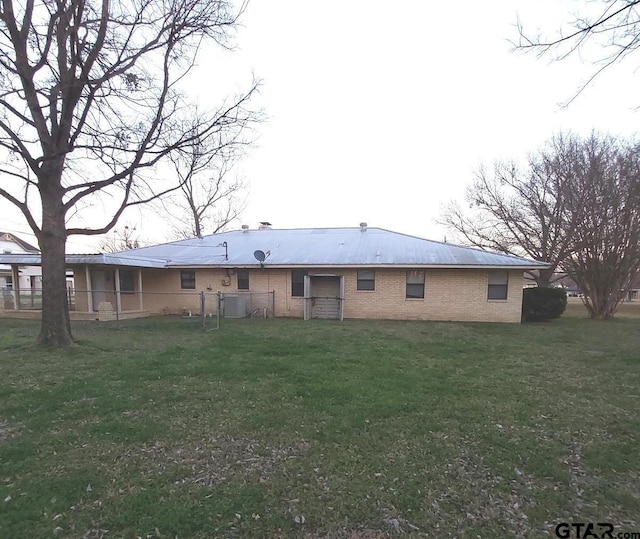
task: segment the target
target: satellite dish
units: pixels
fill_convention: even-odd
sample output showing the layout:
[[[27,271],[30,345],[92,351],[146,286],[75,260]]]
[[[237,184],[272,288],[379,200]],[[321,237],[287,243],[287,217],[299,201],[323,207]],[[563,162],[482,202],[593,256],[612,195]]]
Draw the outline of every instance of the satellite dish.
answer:
[[[254,251],[254,256],[256,259],[257,260],[262,263],[266,258],[266,257],[265,253],[261,250],[258,250]]]

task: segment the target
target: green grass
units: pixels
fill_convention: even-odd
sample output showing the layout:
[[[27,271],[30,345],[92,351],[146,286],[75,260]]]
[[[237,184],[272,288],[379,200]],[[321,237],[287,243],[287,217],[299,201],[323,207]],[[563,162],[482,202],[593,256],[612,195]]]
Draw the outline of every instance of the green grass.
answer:
[[[640,531],[640,444],[640,319],[623,319],[606,322],[564,317],[551,323],[526,325],[412,322],[261,320],[225,321],[221,331],[201,332],[197,321],[172,318],[147,319],[119,323],[75,323],[74,333],[83,346],[73,350],[44,352],[28,347],[38,331],[34,321],[0,320],[0,538],[99,538],[322,537],[360,539],[398,536],[525,537],[549,536],[558,522],[612,522],[618,531]]]
[[[624,319],[633,318],[640,319],[640,299],[627,302],[623,302],[619,307],[615,315],[616,318]],[[577,298],[568,298],[568,304],[564,316],[571,317],[588,318],[589,316],[588,312],[581,299]]]

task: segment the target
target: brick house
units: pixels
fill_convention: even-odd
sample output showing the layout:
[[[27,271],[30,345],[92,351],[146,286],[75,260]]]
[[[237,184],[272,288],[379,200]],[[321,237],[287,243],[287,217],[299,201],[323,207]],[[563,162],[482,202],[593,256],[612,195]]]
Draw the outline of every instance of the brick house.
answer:
[[[545,267],[542,263],[522,258],[439,242],[368,226],[363,222],[359,228],[302,229],[278,230],[266,225],[256,230],[248,228],[111,254],[67,256],[67,264],[73,269],[76,287],[75,310],[93,312],[105,301],[115,304],[120,312],[144,315],[190,311],[200,312],[199,294],[223,294],[231,299],[246,295],[270,294],[269,314],[277,317],[484,321],[520,323],[524,271]]]

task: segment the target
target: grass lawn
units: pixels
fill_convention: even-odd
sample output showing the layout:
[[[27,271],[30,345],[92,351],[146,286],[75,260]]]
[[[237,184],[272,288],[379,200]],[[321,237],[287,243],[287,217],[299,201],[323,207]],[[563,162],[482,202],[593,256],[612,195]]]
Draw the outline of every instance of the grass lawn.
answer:
[[[616,318],[635,318],[640,319],[640,300],[635,300],[628,302],[623,302],[619,307],[616,313]],[[568,304],[564,316],[573,317],[588,318],[589,316],[588,312],[581,299],[579,298],[568,298]]]
[[[553,537],[557,522],[612,522],[618,531],[640,532],[640,320],[632,318],[601,322],[571,317],[534,325],[399,322],[267,320],[225,321],[221,331],[200,332],[198,321],[165,317],[120,323],[75,323],[73,331],[83,346],[69,351],[44,353],[27,347],[38,331],[36,322],[0,319],[0,538],[137,538],[286,537],[369,539],[388,537]]]

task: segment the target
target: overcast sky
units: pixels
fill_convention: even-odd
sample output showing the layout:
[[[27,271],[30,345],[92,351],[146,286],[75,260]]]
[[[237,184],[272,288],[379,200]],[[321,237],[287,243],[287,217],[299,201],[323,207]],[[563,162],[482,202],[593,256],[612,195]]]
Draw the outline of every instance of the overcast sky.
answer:
[[[447,231],[435,223],[443,204],[454,197],[460,200],[478,165],[506,158],[521,158],[560,129],[586,133],[593,129],[630,136],[636,132],[640,56],[607,71],[568,107],[563,107],[594,69],[587,60],[577,55],[561,63],[513,52],[509,40],[516,40],[518,15],[528,33],[552,33],[588,2],[553,0],[462,0],[455,2],[352,0],[333,1],[255,0],[248,7],[236,39],[237,50],[232,53],[201,55],[193,97],[203,101],[248,86],[253,74],[263,82],[256,104],[264,110],[267,119],[259,128],[259,139],[236,171],[249,181],[248,208],[234,228],[267,220],[279,228],[355,226],[365,220],[369,225],[441,240]],[[164,242],[167,234],[158,216],[134,212],[125,217],[126,224],[137,227],[142,240]],[[93,251],[96,238],[71,237],[68,252]],[[28,232],[28,225],[4,215],[0,229]]]

